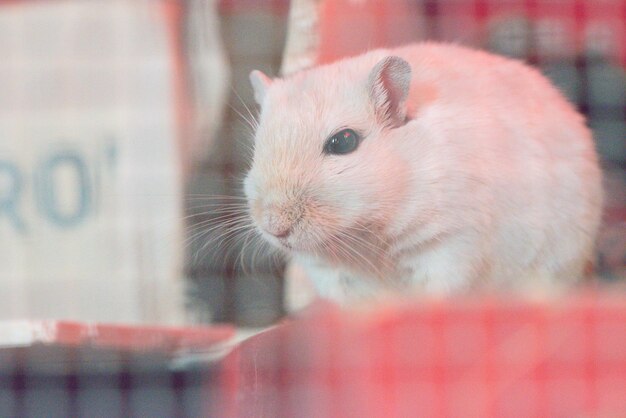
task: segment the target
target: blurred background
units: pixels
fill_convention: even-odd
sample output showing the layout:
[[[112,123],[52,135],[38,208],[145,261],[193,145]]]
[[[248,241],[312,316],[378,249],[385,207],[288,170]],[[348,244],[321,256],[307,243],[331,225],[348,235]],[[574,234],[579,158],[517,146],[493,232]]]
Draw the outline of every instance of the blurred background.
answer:
[[[191,323],[232,322],[243,327],[268,325],[284,315],[283,262],[233,230],[232,196],[241,196],[241,184],[248,162],[252,133],[248,122],[257,112],[248,80],[249,71],[257,68],[274,77],[279,74],[288,31],[289,0],[121,0],[99,1],[59,0],[0,0],[0,319],[48,318],[131,323]],[[626,3],[622,0],[327,0],[320,3],[318,62],[327,62],[378,47],[390,47],[420,40],[440,40],[483,48],[539,66],[588,118],[603,165],[607,195],[605,221],[598,244],[597,273],[605,282],[626,278]]]

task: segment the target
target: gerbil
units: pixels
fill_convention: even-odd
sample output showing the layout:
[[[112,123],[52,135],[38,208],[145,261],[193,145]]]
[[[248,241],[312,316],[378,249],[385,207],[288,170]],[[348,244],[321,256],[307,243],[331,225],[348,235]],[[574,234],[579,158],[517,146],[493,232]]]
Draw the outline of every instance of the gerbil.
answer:
[[[261,112],[255,137],[253,162],[244,184],[253,222],[265,239],[292,255],[293,261],[301,264],[321,295],[343,302],[390,293],[452,294],[477,289],[511,289],[576,282],[592,258],[594,241],[601,215],[602,198],[601,175],[590,131],[570,103],[537,71],[517,61],[453,45],[422,43],[395,49],[375,51],[273,80],[256,70],[250,76]]]

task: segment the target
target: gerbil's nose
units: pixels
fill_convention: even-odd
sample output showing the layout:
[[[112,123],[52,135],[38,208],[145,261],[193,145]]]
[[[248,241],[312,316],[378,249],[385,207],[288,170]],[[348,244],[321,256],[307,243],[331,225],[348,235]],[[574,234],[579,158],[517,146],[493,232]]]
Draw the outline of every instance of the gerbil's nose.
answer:
[[[288,236],[291,232],[292,226],[292,222],[285,218],[275,213],[268,213],[265,217],[265,222],[264,229],[270,234],[278,238],[284,238]]]

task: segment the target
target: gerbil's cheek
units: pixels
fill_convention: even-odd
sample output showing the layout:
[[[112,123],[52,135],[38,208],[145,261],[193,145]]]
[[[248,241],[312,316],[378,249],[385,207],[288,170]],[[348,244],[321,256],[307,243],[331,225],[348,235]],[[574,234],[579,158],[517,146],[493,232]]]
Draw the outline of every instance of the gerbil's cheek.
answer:
[[[261,205],[259,199],[259,194],[256,187],[252,177],[249,173],[243,183],[243,188],[244,194],[247,200],[248,206],[253,217],[256,222],[260,217]]]
[[[335,182],[332,186],[327,188],[325,199],[326,206],[333,209],[324,215],[330,218],[331,223],[342,224],[351,221],[355,217],[360,216],[364,209],[365,201],[363,194],[364,187],[370,187],[366,184],[359,184],[363,181],[352,181],[352,179],[347,179],[340,182]]]
[[[251,172],[249,172],[244,180],[243,184],[243,188],[245,196],[249,199],[248,200],[254,199],[255,196],[254,189],[253,181]]]
[[[260,201],[256,199],[249,203],[250,208],[253,220],[259,226],[259,222],[263,215],[262,205]]]

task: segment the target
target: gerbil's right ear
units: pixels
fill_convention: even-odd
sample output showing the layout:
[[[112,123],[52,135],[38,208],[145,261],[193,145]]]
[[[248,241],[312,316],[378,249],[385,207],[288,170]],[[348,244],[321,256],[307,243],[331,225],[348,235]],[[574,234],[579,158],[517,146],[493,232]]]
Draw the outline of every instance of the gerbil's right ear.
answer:
[[[250,72],[249,78],[251,83],[254,91],[254,97],[256,102],[261,105],[265,96],[267,90],[271,84],[272,80],[262,72],[258,70],[254,70]]]
[[[404,122],[406,115],[406,107],[405,102],[409,92],[411,79],[411,68],[408,62],[401,58],[396,56],[389,56],[378,62],[371,71],[369,76],[368,83],[370,98],[374,106],[376,115],[379,121],[384,124],[392,126],[399,126]]]

